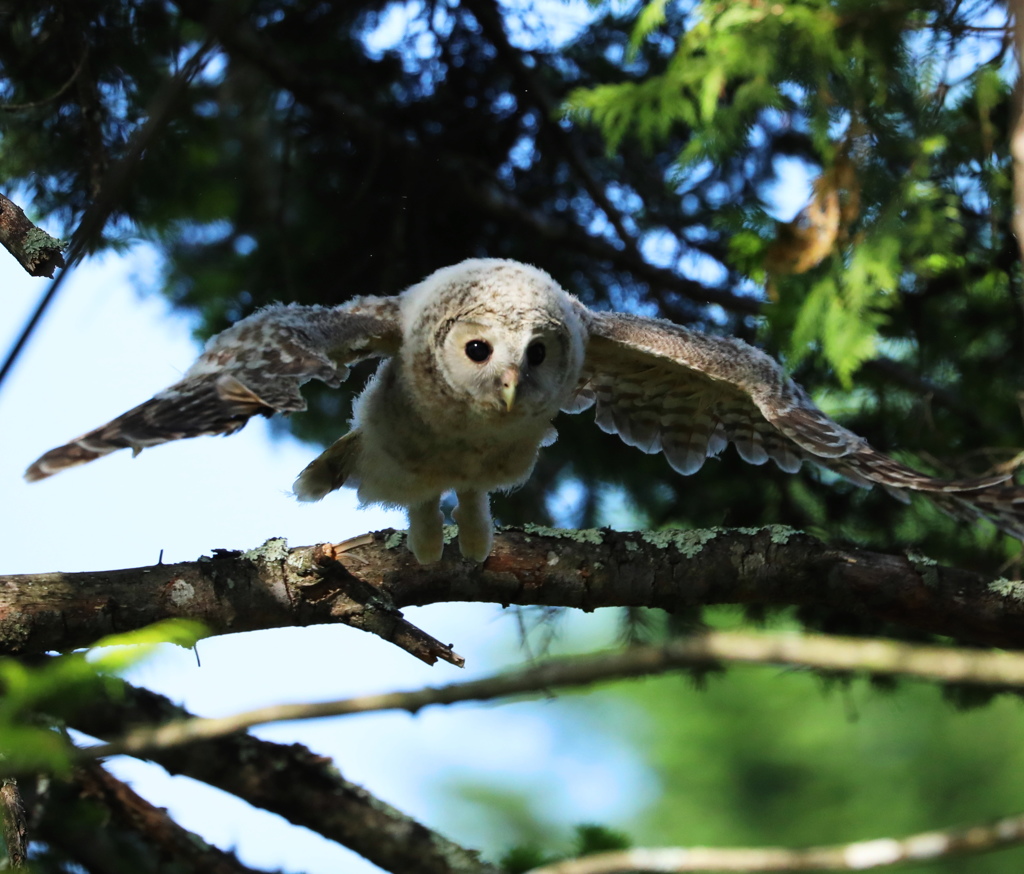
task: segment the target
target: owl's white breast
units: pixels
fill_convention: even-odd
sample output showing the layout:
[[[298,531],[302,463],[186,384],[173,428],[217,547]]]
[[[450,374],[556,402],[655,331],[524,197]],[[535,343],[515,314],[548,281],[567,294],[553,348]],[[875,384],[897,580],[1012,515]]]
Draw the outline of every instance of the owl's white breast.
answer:
[[[411,403],[409,387],[402,381],[400,360],[385,361],[356,403],[353,424],[361,430],[363,438],[356,468],[359,498],[368,504],[377,502],[406,506],[433,498],[452,489],[486,491],[513,487],[525,481],[532,472],[540,445],[550,433],[550,414],[535,416],[516,410],[500,415],[482,414],[470,404],[446,399],[427,405]]]

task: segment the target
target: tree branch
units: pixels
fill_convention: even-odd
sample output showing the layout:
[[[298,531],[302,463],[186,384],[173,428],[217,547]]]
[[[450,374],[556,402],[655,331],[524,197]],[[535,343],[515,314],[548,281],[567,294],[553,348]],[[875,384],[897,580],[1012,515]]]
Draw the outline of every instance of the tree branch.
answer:
[[[528,874],[616,874],[620,872],[785,872],[815,870],[859,871],[890,866],[906,862],[919,862],[968,853],[979,853],[1024,843],[1024,814],[966,828],[921,833],[897,839],[886,838],[839,845],[794,850],[774,847],[752,848],[709,848],[705,847],[649,849],[640,848],[603,853],[535,868]]]
[[[21,208],[2,194],[0,194],[0,242],[31,276],[53,278],[54,270],[66,266],[63,254],[65,243],[53,237],[32,223]]]
[[[24,806],[17,782],[13,777],[5,777],[0,780],[0,819],[2,819],[2,835],[9,865],[13,869],[25,866],[28,854],[28,829]]]
[[[657,646],[636,646],[622,651],[556,659],[522,670],[467,682],[322,702],[274,705],[216,718],[195,718],[132,731],[111,743],[83,749],[88,756],[146,755],[158,750],[228,735],[267,723],[394,710],[415,713],[428,706],[550,692],[555,688],[584,686],[619,679],[663,673],[683,668],[706,667],[720,662],[783,665],[831,671],[844,671],[1003,687],[1024,687],[1024,653],[996,652],[809,634],[753,634],[738,632],[711,632]]]
[[[576,607],[653,607],[671,611],[708,604],[823,605],[978,644],[1014,648],[1024,644],[1024,584],[892,555],[827,545],[808,535],[779,527],[646,532],[562,531],[531,526],[499,531],[491,557],[482,565],[463,560],[451,543],[442,562],[420,567],[404,547],[404,533],[387,530],[368,535],[346,552],[327,547],[288,548],[279,539],[249,553],[223,552],[191,562],[115,571],[0,576],[0,654],[35,654],[89,645],[107,634],[139,628],[172,617],[197,619],[215,635],[276,627],[342,622],[389,637],[402,607],[449,601]]]
[[[196,874],[260,874],[256,870],[242,864],[233,854],[214,847],[173,821],[165,810],[154,806],[96,764],[75,768],[67,780],[53,778],[35,800],[32,808],[40,810],[38,829],[40,839],[96,874],[130,871],[187,871]]]
[[[604,187],[595,176],[578,144],[567,131],[554,120],[559,106],[549,93],[542,78],[524,62],[523,55],[509,40],[500,8],[493,0],[467,0],[466,4],[495,48],[498,55],[506,65],[519,86],[519,98],[532,101],[540,112],[541,122],[548,130],[591,198],[603,212],[625,247],[631,250],[633,255],[639,257],[636,240],[626,227],[621,213],[611,202]]]
[[[344,779],[330,761],[298,744],[280,745],[239,733],[206,743],[157,752],[150,757],[172,774],[182,774],[232,794],[260,808],[276,813],[295,825],[304,826],[351,849],[383,869],[400,874],[499,874],[496,868],[482,862],[476,852],[461,847],[370,794],[360,786]],[[191,714],[156,693],[124,684],[71,720],[73,727],[94,737],[109,738],[121,735],[129,724],[155,724],[191,718]]]
[[[17,103],[0,103],[0,112],[23,112],[40,108],[56,100],[68,90],[82,72],[88,55],[88,47],[86,46],[81,53],[69,78],[50,95],[40,100]]]
[[[73,574],[39,574],[0,578],[8,592],[0,592],[0,653],[29,654],[87,645],[115,629],[130,630],[173,616],[199,618],[215,634],[297,625],[342,623],[377,635],[431,664],[440,658],[461,667],[465,660],[451,649],[402,618],[386,588],[351,573],[333,557],[337,551],[329,545],[288,550],[283,540],[271,539],[261,547],[245,553],[216,550],[213,558],[203,557],[196,562],[97,573]]]
[[[193,54],[176,74],[163,82],[147,108],[147,120],[133,132],[123,157],[104,174],[94,200],[84,212],[68,246],[67,264],[74,266],[93,248],[101,237],[107,221],[118,205],[142,161],[147,147],[169,121],[173,110],[190,83],[201,71],[208,59],[215,42],[211,36]],[[7,378],[42,318],[54,300],[70,270],[64,270],[49,287],[0,366],[0,386]],[[219,30],[221,25],[235,9],[235,0],[221,0],[208,15],[208,27]],[[0,241],[7,245],[3,232],[5,198],[0,197]],[[55,266],[65,267],[64,258],[58,254],[60,261]],[[48,273],[33,274],[52,277],[52,267]]]

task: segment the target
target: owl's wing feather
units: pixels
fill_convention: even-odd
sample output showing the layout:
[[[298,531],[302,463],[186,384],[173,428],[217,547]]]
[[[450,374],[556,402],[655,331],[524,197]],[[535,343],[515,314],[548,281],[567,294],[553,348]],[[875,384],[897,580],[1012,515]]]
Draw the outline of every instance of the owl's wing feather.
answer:
[[[348,375],[348,365],[363,359],[394,354],[402,340],[397,298],[363,297],[337,307],[275,305],[264,308],[210,339],[202,355],[178,382],[110,422],[42,455],[24,474],[29,481],[38,480],[122,448],[130,448],[136,454],[145,448],[178,439],[215,434],[230,434],[242,428],[251,416],[293,412],[307,408],[299,387],[314,378],[337,388]]]
[[[1007,475],[967,479],[945,480],[923,474],[874,449],[865,440],[827,417],[771,357],[739,340],[709,336],[666,321],[616,313],[587,312],[589,339],[583,375],[565,411],[577,412],[595,405],[597,426],[647,453],[663,452],[673,468],[684,475],[693,473],[731,442],[744,460],[757,465],[772,459],[782,470],[795,473],[806,459],[813,461],[864,487],[879,485],[900,500],[907,501],[907,492],[924,492],[945,510],[961,517],[984,515],[1005,531],[1024,540],[1024,490],[1004,484]]]

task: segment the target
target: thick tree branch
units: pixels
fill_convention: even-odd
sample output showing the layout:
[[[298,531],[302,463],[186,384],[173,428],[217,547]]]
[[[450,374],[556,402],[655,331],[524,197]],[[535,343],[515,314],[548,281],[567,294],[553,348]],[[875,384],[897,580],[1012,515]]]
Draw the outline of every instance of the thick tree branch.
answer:
[[[208,740],[274,722],[396,710],[414,714],[425,707],[530,694],[549,694],[553,689],[591,685],[595,683],[724,663],[783,665],[831,671],[844,671],[1003,687],[1024,687],[1024,653],[996,652],[812,634],[754,634],[739,632],[711,632],[657,646],[636,646],[622,651],[556,659],[522,670],[466,682],[324,702],[280,704],[216,718],[197,718],[134,730],[111,743],[85,749],[87,755],[101,757],[123,754],[138,756],[192,742]]]
[[[232,854],[209,845],[198,836],[175,823],[164,809],[155,807],[95,763],[75,768],[67,780],[52,778],[34,800],[33,809],[39,811],[38,838],[95,874],[122,874],[129,871],[187,871],[196,874],[260,874],[256,870],[244,865]]]
[[[827,545],[808,535],[780,527],[649,532],[563,531],[532,526],[499,532],[492,555],[482,566],[460,558],[454,543],[446,547],[446,558],[435,565],[419,566],[405,548],[403,532],[379,531],[346,552],[323,546],[288,549],[278,540],[248,554],[223,552],[192,562],[115,571],[0,576],[0,652],[29,654],[85,646],[110,633],[131,630],[171,617],[196,618],[217,634],[286,626],[341,622],[389,636],[395,609],[450,600],[582,608],[640,606],[674,610],[709,604],[823,605],[974,643],[1011,648],[1024,647],[1024,584],[892,555]]]
[[[17,782],[13,777],[5,777],[0,780],[0,817],[2,817],[3,839],[9,867],[13,869],[24,867],[28,853],[28,829],[24,806]]]
[[[635,849],[603,853],[536,868],[529,874],[615,874],[629,872],[768,872],[817,871],[859,871],[887,867],[907,862],[919,862],[969,853],[979,853],[1024,843],[1024,814],[962,829],[921,833],[898,839],[885,838],[841,845],[796,849],[772,847],[754,848],[687,848]]]
[[[31,276],[52,278],[55,270],[66,266],[63,254],[65,243],[53,237],[32,223],[20,207],[0,193],[0,242]]]
[[[222,790],[348,847],[383,869],[400,874],[499,874],[493,866],[481,862],[476,852],[461,847],[371,795],[361,787],[343,778],[329,760],[297,744],[284,746],[237,733],[211,742],[156,752],[151,758],[172,774],[182,774]],[[97,738],[119,737],[130,724],[159,724],[192,716],[157,693],[123,684],[123,693],[110,695],[71,720],[73,727]]]

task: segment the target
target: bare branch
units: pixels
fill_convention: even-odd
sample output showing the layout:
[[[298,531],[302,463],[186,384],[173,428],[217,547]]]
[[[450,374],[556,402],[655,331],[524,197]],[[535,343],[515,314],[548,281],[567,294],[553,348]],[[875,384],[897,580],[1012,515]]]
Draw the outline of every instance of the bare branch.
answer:
[[[280,745],[240,733],[205,743],[157,752],[150,757],[172,774],[182,774],[232,794],[257,807],[276,813],[295,825],[306,827],[353,850],[384,870],[405,874],[499,874],[496,868],[481,861],[476,852],[462,847],[370,794],[360,786],[343,778],[331,761],[298,744]],[[71,720],[73,727],[95,737],[110,738],[122,734],[126,725],[158,723],[191,718],[191,714],[156,693],[124,684]]]
[[[794,850],[774,847],[754,848],[695,848],[634,849],[603,853],[535,868],[529,874],[616,874],[620,872],[736,872],[858,871],[887,867],[907,862],[919,862],[969,853],[980,853],[1024,843],[1024,814],[960,829],[920,833],[898,839],[886,838],[839,845]]]
[[[31,110],[43,107],[56,100],[68,90],[83,70],[88,53],[87,45],[83,50],[69,78],[54,92],[47,97],[40,100],[20,103],[0,103],[0,111],[7,112],[19,112]]]
[[[108,634],[139,628],[169,617],[190,618],[203,622],[213,634],[341,622],[385,635],[395,609],[438,602],[463,601],[574,607],[651,607],[672,611],[705,604],[823,605],[978,644],[1014,648],[1024,642],[1024,583],[882,554],[827,545],[811,536],[780,527],[647,532],[563,531],[530,527],[500,531],[490,558],[482,565],[462,559],[454,545],[447,548],[444,561],[420,567],[404,547],[404,533],[386,530],[366,537],[364,544],[342,552],[323,547],[288,548],[278,539],[246,554],[222,552],[191,562],[115,571],[0,576],[0,653],[29,654],[87,646]]]
[[[217,718],[198,718],[134,730],[111,743],[84,749],[89,756],[142,755],[192,742],[221,737],[266,723],[402,709],[414,715],[424,707],[470,701],[483,701],[523,694],[549,694],[551,690],[709,665],[721,662],[796,666],[823,670],[856,672],[1003,687],[1024,687],[1024,653],[995,652],[821,635],[777,634],[768,635],[736,632],[712,632],[658,646],[636,646],[623,651],[552,660],[527,669],[467,682],[323,702],[274,705]]]
[[[31,276],[52,278],[55,269],[66,266],[63,254],[65,243],[53,237],[32,223],[21,208],[2,194],[0,194],[0,242]]]
[[[176,824],[164,809],[155,807],[95,763],[75,768],[67,779],[51,778],[31,805],[38,813],[38,839],[57,849],[92,872],[120,872],[132,869],[152,871],[180,870],[202,874],[260,874],[256,870],[242,864],[233,854],[209,845],[197,835]]]
[[[328,544],[314,550],[314,557],[322,580],[334,585],[338,593],[332,600],[331,615],[344,624],[375,634],[431,665],[440,659],[462,668],[466,661],[448,645],[442,643],[403,618],[386,592],[375,585],[355,579],[337,559],[345,550],[358,545],[368,545],[373,542],[372,537],[360,536],[350,542],[336,546]]]
[[[28,829],[24,806],[17,782],[13,777],[0,778],[0,818],[2,818],[3,838],[9,865],[13,869],[24,867],[28,854]]]

